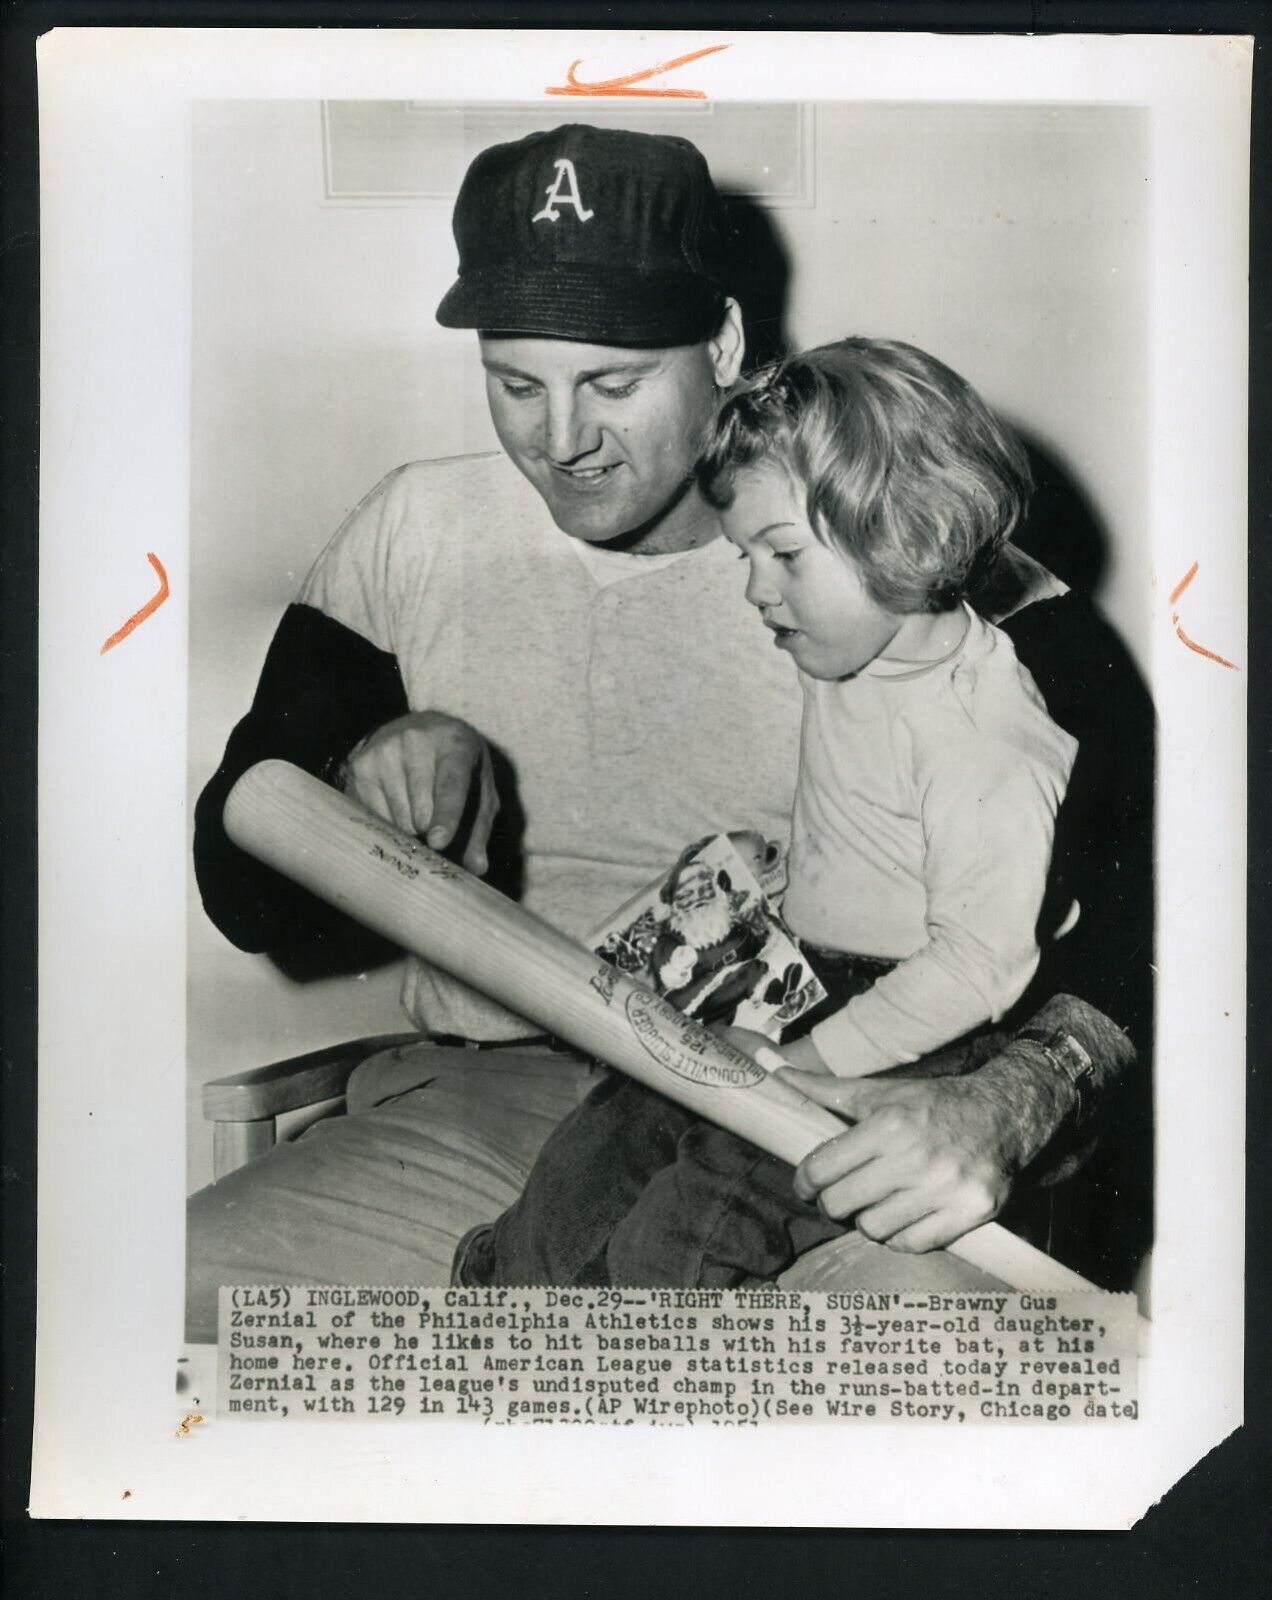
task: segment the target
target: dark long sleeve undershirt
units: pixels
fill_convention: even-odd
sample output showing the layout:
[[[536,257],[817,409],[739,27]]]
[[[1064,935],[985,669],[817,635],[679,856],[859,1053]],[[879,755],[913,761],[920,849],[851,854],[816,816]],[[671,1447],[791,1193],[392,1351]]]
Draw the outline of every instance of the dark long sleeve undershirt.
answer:
[[[394,953],[391,947],[303,889],[240,850],[227,836],[221,814],[233,783],[254,763],[269,758],[282,758],[327,781],[359,739],[410,709],[395,657],[312,607],[292,604],[284,614],[268,652],[252,707],[230,736],[222,763],[201,794],[195,810],[194,863],[203,905],[217,928],[241,950],[270,953],[284,970],[299,978],[356,969],[384,961]]]
[[[1078,739],[1080,747],[1057,824],[1052,877],[1057,903],[1075,895],[1083,909],[1076,928],[1059,940],[1044,941],[1038,974],[1010,1021],[1071,1034],[1083,1045],[1094,1065],[1078,1116],[1071,1110],[1032,1170],[1045,1181],[1082,1167],[1060,1202],[1070,1210],[1065,1240],[1058,1252],[1073,1267],[1108,1287],[1127,1288],[1153,1237],[1153,1034],[1155,719],[1149,693],[1119,638],[1085,600],[1073,594],[1033,604],[1001,623],[1040,689],[1052,718]],[[1013,1227],[1030,1204],[1027,1182],[1003,1220]],[[1013,1052],[1034,1050],[1037,1046],[1012,1044],[1000,1062],[1006,1069]],[[1109,1129],[1091,1154],[1086,1135]],[[1055,1250],[1051,1236],[1037,1235],[1036,1242]]]
[[[1151,1028],[1154,915],[1153,878],[1155,721],[1150,697],[1122,642],[1087,601],[1073,593],[1030,605],[1001,624],[1037,684],[1052,718],[1078,741],[1079,748],[1056,828],[1050,896],[1060,908],[1076,897],[1082,910],[1077,926],[1060,940],[1044,939],[1039,972],[1016,1016],[1026,1015],[1059,991],[1079,996],[1126,1030],[1140,1051],[1146,1049]]]

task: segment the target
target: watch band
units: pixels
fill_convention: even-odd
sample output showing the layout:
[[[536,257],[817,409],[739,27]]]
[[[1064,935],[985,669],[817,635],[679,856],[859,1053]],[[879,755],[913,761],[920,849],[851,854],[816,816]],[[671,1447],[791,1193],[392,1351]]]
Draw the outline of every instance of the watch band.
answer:
[[[1016,1032],[1015,1038],[1038,1045],[1053,1067],[1070,1083],[1075,1095],[1074,1121],[1081,1122],[1088,1104],[1083,1092],[1084,1086],[1093,1075],[1094,1065],[1091,1056],[1078,1040],[1061,1030],[1027,1027]]]

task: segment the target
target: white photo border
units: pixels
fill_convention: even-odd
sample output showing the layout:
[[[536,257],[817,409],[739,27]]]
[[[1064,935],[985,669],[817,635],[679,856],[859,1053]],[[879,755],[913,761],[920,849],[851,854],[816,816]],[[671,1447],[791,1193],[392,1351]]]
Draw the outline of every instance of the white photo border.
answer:
[[[36,1428],[31,1509],[37,1516],[324,1521],[1068,1528],[1126,1527],[1241,1421],[1244,1093],[1246,291],[1250,40],[1160,36],[1005,38],[859,34],[90,29],[54,31],[39,44],[42,201],[40,1172]],[[1158,1224],[1151,1353],[1141,1372],[1139,1423],[1066,1429],[788,1431],[504,1430],[343,1422],[328,1429],[217,1424],[181,1436],[172,1372],[183,1316],[186,805],[185,748],[190,437],[190,114],[197,98],[531,99],[581,58],[596,80],[722,42],[730,48],[693,64],[693,80],[715,99],[993,100],[1146,105],[1152,118],[1151,437],[1155,617],[1149,655],[1159,717]],[[163,556],[172,596],[124,648],[100,655],[102,639],[152,591],[147,551]],[[1181,646],[1168,595],[1199,559],[1184,626],[1238,665],[1225,670]]]

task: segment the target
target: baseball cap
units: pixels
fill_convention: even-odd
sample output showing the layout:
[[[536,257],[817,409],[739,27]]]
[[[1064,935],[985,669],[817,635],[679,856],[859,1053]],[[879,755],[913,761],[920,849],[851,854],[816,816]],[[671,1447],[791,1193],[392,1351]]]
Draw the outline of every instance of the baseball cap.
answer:
[[[438,306],[437,319],[443,326],[554,337],[611,345],[661,346],[698,343],[715,333],[724,311],[722,280],[729,230],[726,212],[701,154],[687,139],[581,125],[567,125],[485,149],[471,164],[457,198],[452,226],[459,253],[459,277]]]

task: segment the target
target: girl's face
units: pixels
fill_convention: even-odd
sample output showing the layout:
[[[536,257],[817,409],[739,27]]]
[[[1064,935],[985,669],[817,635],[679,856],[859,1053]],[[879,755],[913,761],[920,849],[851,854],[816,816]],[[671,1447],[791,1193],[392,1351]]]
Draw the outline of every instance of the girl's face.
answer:
[[[747,598],[773,633],[775,646],[790,653],[801,670],[813,678],[832,680],[852,676],[883,653],[910,619],[887,610],[870,596],[852,559],[819,540],[808,522],[802,495],[790,477],[776,464],[766,463],[737,472],[733,505],[721,515],[726,535],[750,564]]]

